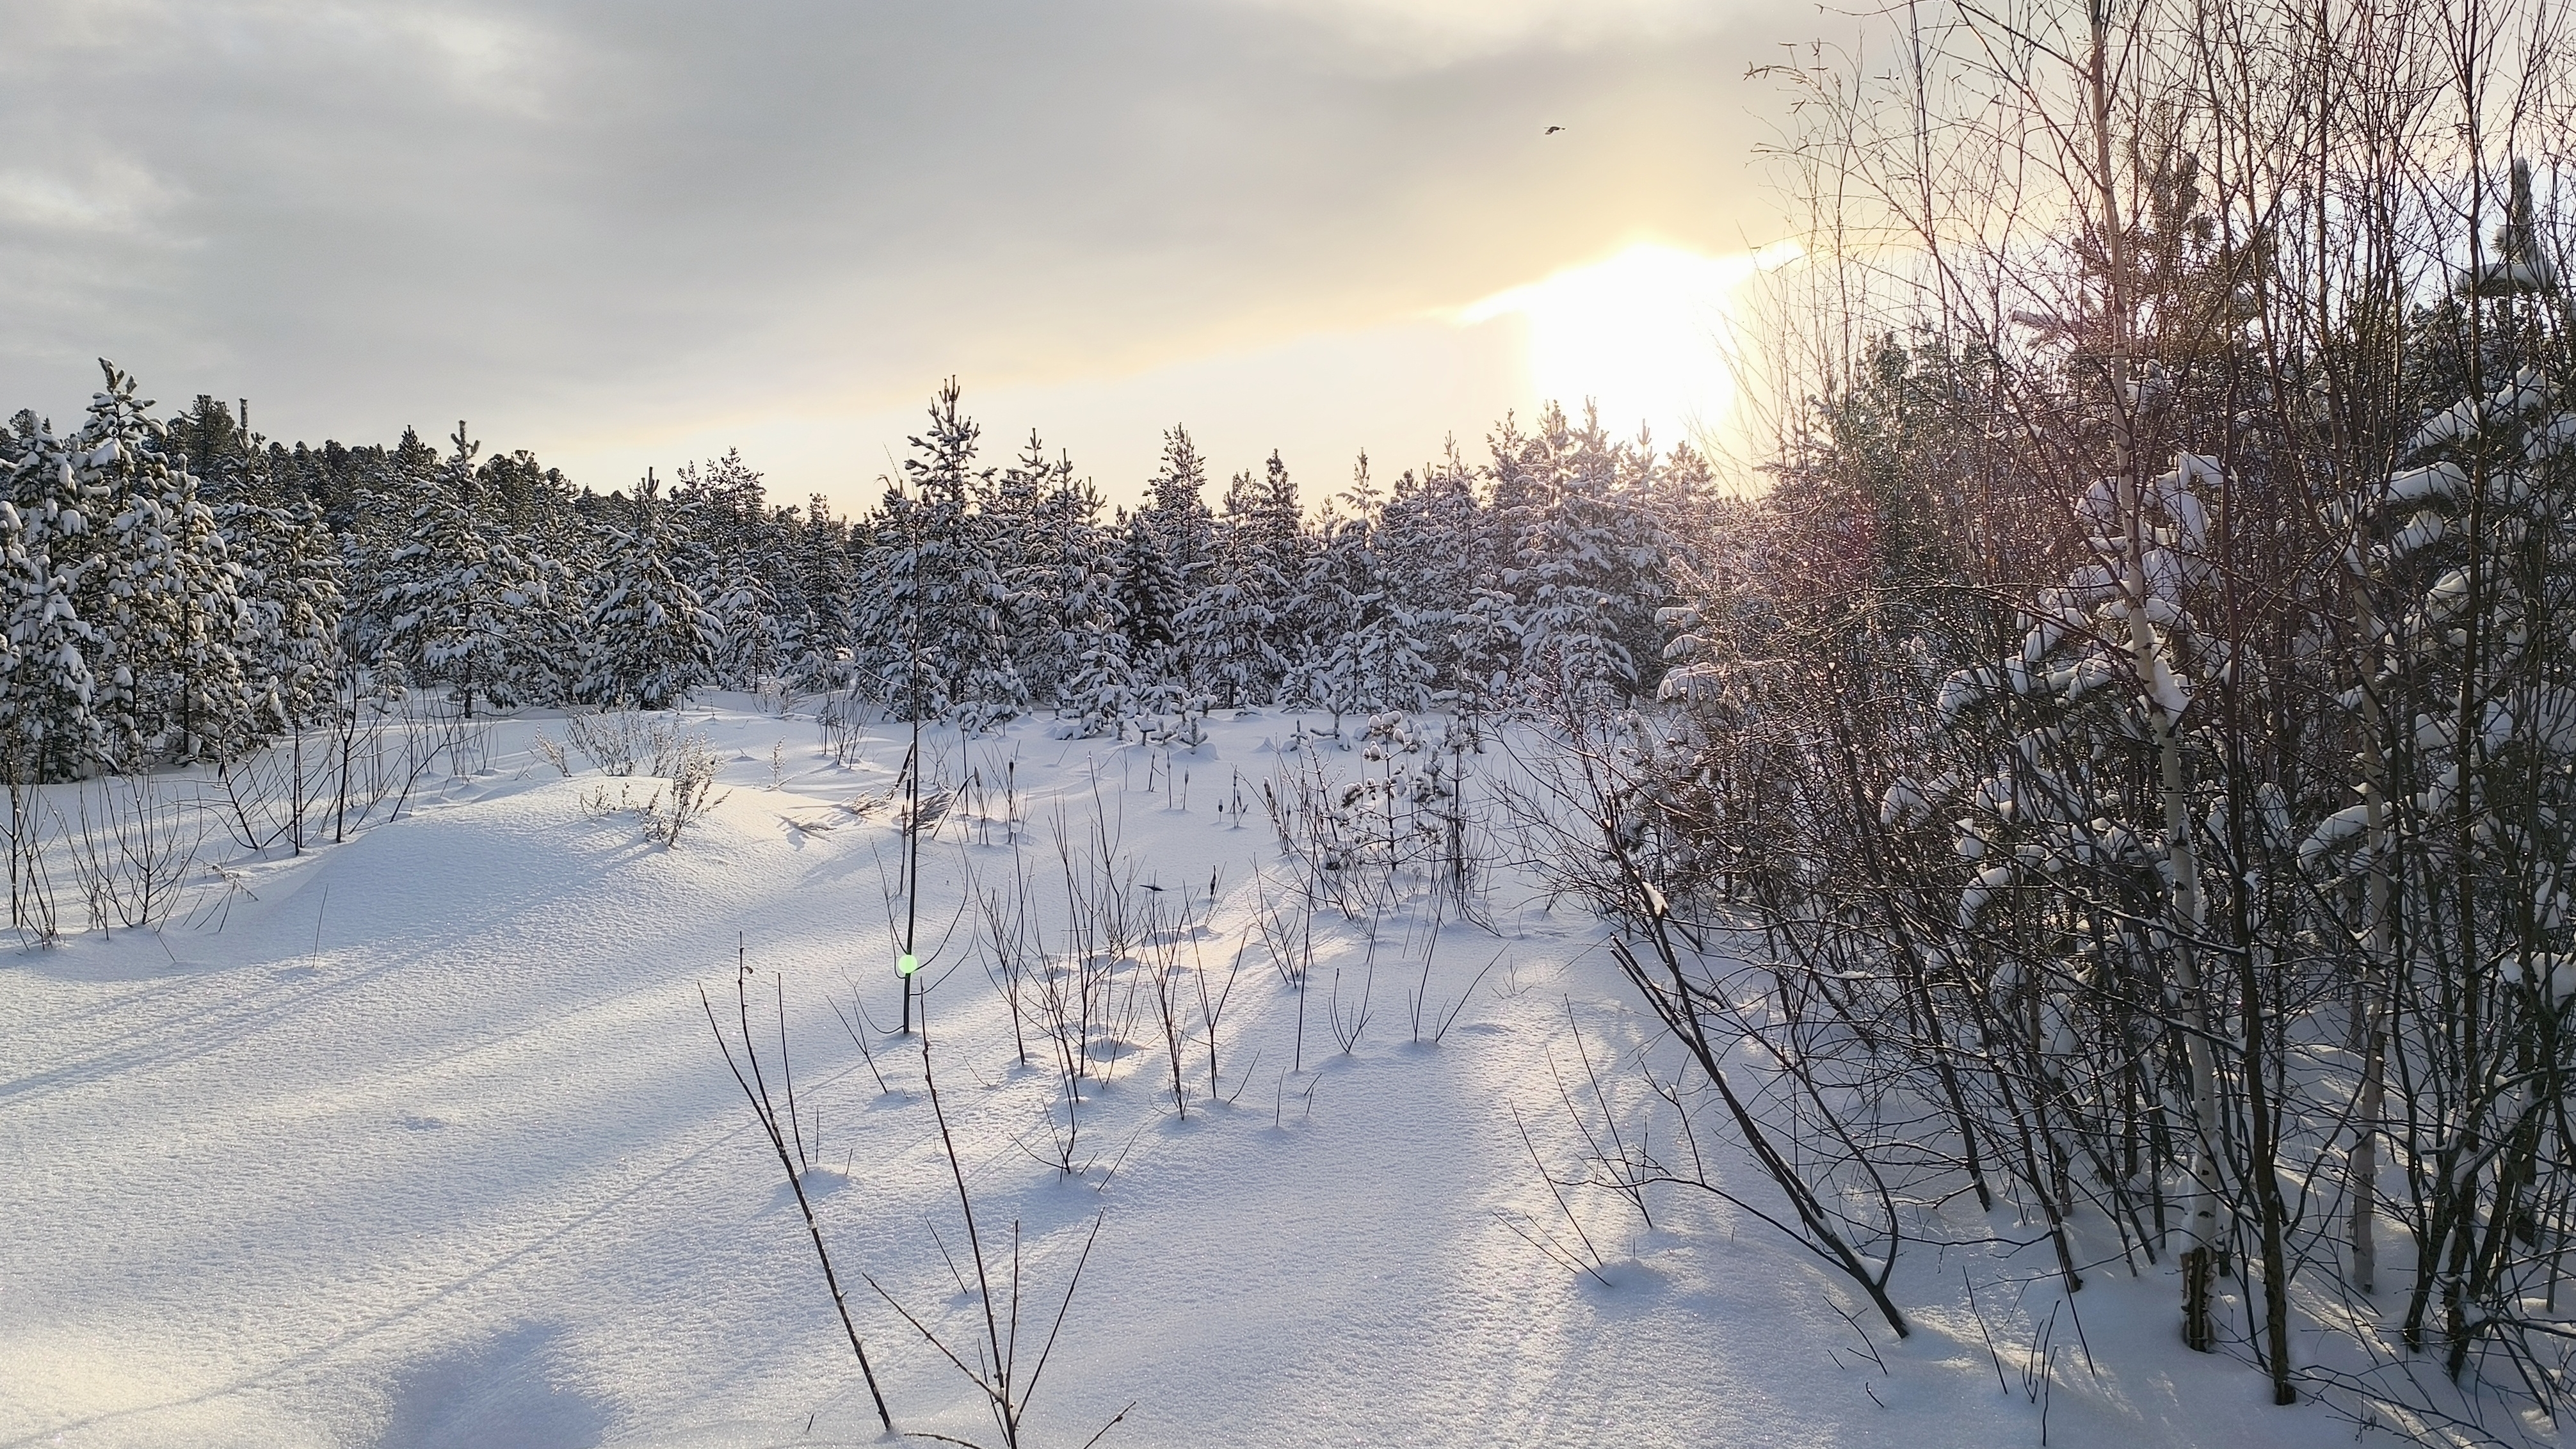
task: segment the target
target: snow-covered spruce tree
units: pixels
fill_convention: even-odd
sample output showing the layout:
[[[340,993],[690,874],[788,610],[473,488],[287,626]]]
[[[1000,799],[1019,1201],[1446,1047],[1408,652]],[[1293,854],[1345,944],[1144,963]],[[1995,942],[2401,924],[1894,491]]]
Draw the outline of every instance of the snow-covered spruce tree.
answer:
[[[1360,591],[1350,596],[1357,706],[1373,714],[1387,710],[1419,712],[1431,706],[1433,669],[1425,657],[1432,635],[1410,602],[1397,560],[1386,553],[1385,499],[1373,481],[1365,452],[1355,463],[1353,486],[1341,496],[1352,512],[1348,573]]]
[[[1137,669],[1140,696],[1150,712],[1179,714],[1205,708],[1206,682],[1197,674],[1181,624],[1182,614],[1213,560],[1213,518],[1203,497],[1207,467],[1185,427],[1175,426],[1165,432],[1161,463],[1148,483],[1146,499],[1131,519],[1136,535],[1124,541],[1120,552],[1121,604],[1130,632],[1130,662]]]
[[[430,469],[420,467],[413,436],[369,482],[360,504],[363,534],[359,571],[366,581],[361,638],[372,647],[370,662],[390,667],[404,684],[447,684],[468,718],[479,704],[507,709],[546,689],[549,674],[540,629],[552,601],[538,561],[480,507],[481,484],[473,464],[480,449],[460,422],[450,455]]]
[[[1109,562],[1119,622],[1126,639],[1126,655],[1133,669],[1161,672],[1179,664],[1177,619],[1186,602],[1186,582],[1143,510],[1121,514],[1114,527]],[[1159,681],[1142,672],[1137,680],[1140,689],[1150,688]]]
[[[673,528],[680,542],[677,576],[701,602],[702,629],[708,642],[710,681],[721,689],[751,690],[779,672],[782,652],[779,592],[786,575],[784,539],[764,503],[761,475],[732,451],[700,468],[683,464],[670,496]]]
[[[96,684],[89,660],[99,644],[73,599],[81,573],[95,564],[89,518],[100,502],[81,481],[68,444],[28,414],[21,414],[12,441],[9,480],[9,546],[0,559],[6,568],[6,690],[0,697],[0,738],[5,738],[6,766],[13,781],[64,780],[84,775],[104,762],[105,734],[92,705]]]
[[[329,713],[336,695],[343,602],[343,564],[339,549],[317,506],[302,497],[284,505],[257,501],[262,489],[244,489],[217,508],[217,523],[241,571],[242,630],[238,641],[254,713],[268,730],[290,730],[319,720]]]
[[[1400,477],[1381,514],[1377,549],[1388,584],[1390,611],[1407,622],[1406,638],[1420,662],[1432,704],[1473,719],[1491,709],[1489,683],[1500,662],[1487,646],[1488,633],[1475,608],[1480,589],[1499,572],[1485,546],[1488,535],[1474,491],[1472,475],[1452,447],[1441,463]]]
[[[1062,585],[1069,559],[1086,554],[1092,517],[1080,508],[1069,456],[1049,457],[1041,438],[1034,431],[1011,464],[979,475],[981,489],[977,503],[985,548],[1002,587],[1001,622],[1008,650],[1028,705],[1050,708],[1061,700],[1072,662],[1056,649],[1064,615]]]
[[[653,711],[672,707],[708,681],[713,650],[698,597],[673,569],[684,542],[674,525],[673,508],[648,470],[622,520],[602,525],[599,546],[602,580],[585,619],[586,650],[578,697],[596,704],[627,703]]]
[[[786,568],[780,591],[780,660],[787,681],[797,689],[827,692],[848,686],[856,673],[853,662],[854,619],[860,588],[857,553],[862,543],[849,521],[835,516],[825,499],[817,493],[799,517],[792,508],[784,521]]]
[[[1071,663],[1069,675],[1056,711],[1084,737],[1123,737],[1128,725],[1143,709],[1135,669],[1129,660],[1129,636],[1118,615],[1117,596],[1106,571],[1093,573],[1074,583],[1064,599],[1065,623],[1056,648]]]
[[[1517,458],[1497,459],[1497,472],[1517,478],[1512,563],[1504,578],[1515,599],[1513,623],[1520,647],[1519,671],[1524,690],[1566,708],[1596,712],[1653,683],[1641,674],[1640,643],[1659,652],[1662,641],[1652,622],[1655,610],[1668,602],[1652,528],[1631,500],[1652,460],[1609,438],[1590,407],[1578,429],[1552,404]]]
[[[973,730],[1010,718],[1026,707],[1026,691],[1010,653],[1004,614],[1010,599],[972,500],[989,481],[974,466],[980,428],[959,410],[959,388],[952,378],[933,399],[928,433],[910,439],[914,453],[903,465],[908,490],[890,488],[876,518],[876,574],[871,629],[882,696],[890,709],[911,718],[952,717]]]
[[[246,749],[258,738],[236,641],[243,625],[236,566],[228,557],[212,512],[197,496],[195,481],[178,459],[162,450],[166,426],[152,418],[131,377],[102,360],[106,383],[71,442],[72,465],[85,495],[96,499],[90,554],[73,589],[73,603],[94,631],[92,710],[98,717],[113,768],[144,770],[163,760],[225,759]]]
[[[1423,658],[1418,622],[1395,602],[1395,586],[1378,554],[1379,514],[1384,502],[1363,455],[1355,466],[1353,482],[1319,518],[1319,541],[1299,586],[1293,613],[1306,625],[1293,689],[1296,699],[1327,711],[1338,735],[1344,715],[1427,708],[1431,670]]]
[[[1216,521],[1210,561],[1174,625],[1192,667],[1215,708],[1237,708],[1274,701],[1289,662],[1279,649],[1280,626],[1289,597],[1298,533],[1294,486],[1275,451],[1265,480],[1257,482],[1249,472],[1235,474],[1226,492],[1223,515]]]

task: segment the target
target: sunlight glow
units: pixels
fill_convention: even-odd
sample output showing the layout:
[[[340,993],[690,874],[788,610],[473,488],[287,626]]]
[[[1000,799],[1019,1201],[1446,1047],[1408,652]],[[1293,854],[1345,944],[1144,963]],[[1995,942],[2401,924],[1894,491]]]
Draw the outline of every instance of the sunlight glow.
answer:
[[[1464,325],[1514,314],[1527,320],[1529,382],[1539,399],[1560,401],[1573,413],[1588,398],[1598,401],[1602,422],[1615,434],[1632,435],[1642,421],[1660,447],[1710,437],[1721,427],[1735,398],[1735,362],[1741,350],[1731,295],[1747,279],[1797,258],[1795,243],[1782,243],[1752,254],[1711,256],[1667,245],[1639,242],[1606,260],[1569,269],[1479,301],[1458,315]]]

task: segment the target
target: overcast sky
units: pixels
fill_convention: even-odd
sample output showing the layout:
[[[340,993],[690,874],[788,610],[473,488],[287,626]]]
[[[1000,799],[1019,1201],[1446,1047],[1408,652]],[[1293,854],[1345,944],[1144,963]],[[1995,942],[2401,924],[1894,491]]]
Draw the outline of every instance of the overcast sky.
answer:
[[[1455,434],[1475,452],[1501,410],[1533,403],[1532,314],[1481,302],[1649,241],[1674,252],[1740,256],[1778,236],[1777,207],[1751,154],[1783,107],[1777,87],[1744,72],[1825,23],[1808,4],[1623,0],[941,0],[930,3],[339,4],[325,0],[0,0],[0,404],[74,418],[105,354],[169,405],[200,392],[251,399],[254,425],[271,437],[387,441],[409,423],[436,439],[464,417],[489,448],[527,448],[602,491],[737,444],[784,501],[815,491],[864,503],[940,378],[956,374],[996,456],[1037,428],[1115,499],[1133,498],[1170,423],[1188,423],[1220,471],[1251,466],[1277,446],[1315,498],[1342,483],[1362,446],[1389,477]],[[1605,397],[1614,422],[1647,407]]]

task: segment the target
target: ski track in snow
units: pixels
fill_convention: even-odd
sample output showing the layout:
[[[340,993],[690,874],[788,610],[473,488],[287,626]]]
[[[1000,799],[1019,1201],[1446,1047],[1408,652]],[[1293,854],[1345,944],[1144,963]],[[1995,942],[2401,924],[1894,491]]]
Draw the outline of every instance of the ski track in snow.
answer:
[[[924,1223],[959,1250],[952,1187],[910,1046],[882,1038],[883,1095],[826,1003],[865,991],[880,1026],[896,1010],[884,883],[900,841],[889,810],[859,819],[840,803],[889,782],[903,742],[879,728],[849,767],[818,755],[811,723],[709,707],[685,712],[729,759],[726,798],[671,851],[644,842],[633,816],[585,812],[595,773],[560,780],[525,750],[544,718],[500,722],[490,770],[432,792],[413,814],[297,860],[236,861],[238,888],[209,884],[162,936],[122,930],[1,957],[0,1446],[735,1446],[874,1442],[878,1432],[787,1187],[712,1043],[695,992],[729,992],[738,934],[757,972],[754,1024],[783,978],[800,1106],[821,1112],[817,1205],[899,1427],[986,1439],[991,1427],[973,1391],[857,1280],[865,1268],[925,1318],[963,1336],[971,1315]],[[1497,886],[1502,938],[1456,923],[1441,933],[1430,995],[1450,1001],[1503,949],[1443,1045],[1413,1045],[1403,999],[1420,972],[1401,922],[1388,923],[1365,1040],[1345,1056],[1324,1022],[1331,970],[1360,971],[1356,931],[1322,916],[1301,1075],[1288,1075],[1298,1007],[1254,940],[1220,1029],[1232,1103],[1173,1112],[1150,1008],[1112,1082],[1087,1105],[1081,1181],[1043,1165],[1052,1070],[1014,1065],[1007,1011],[956,924],[962,861],[998,882],[1011,849],[963,842],[954,820],[925,849],[922,930],[935,1061],[988,1246],[1023,1231],[1033,1351],[1095,1213],[1108,1215],[1034,1406],[1032,1442],[1076,1445],[1133,1400],[1108,1445],[1979,1445],[2039,1442],[2019,1363],[2054,1287],[1983,1307],[2009,1388],[1956,1292],[1961,1263],[2036,1278],[2044,1267],[1924,1248],[1895,1284],[1918,1329],[1901,1345],[1799,1251],[1750,1218],[1668,1196],[1650,1233],[1603,1195],[1577,1203],[1611,1267],[1609,1289],[1546,1259],[1495,1216],[1562,1230],[1506,1110],[1515,1103],[1552,1154],[1572,1138],[1546,1066],[1571,1002],[1597,1055],[1636,1044],[1645,1026],[1579,908],[1545,912]],[[1238,828],[1209,808],[1233,769],[1256,801],[1288,719],[1224,721],[1192,755],[1189,811],[1146,791],[1147,749],[1014,732],[940,747],[951,775],[1016,754],[1039,893],[1058,872],[1048,832],[1059,804],[1077,833],[1105,801],[1140,879],[1201,893],[1212,866],[1225,876],[1202,961],[1219,968],[1251,921],[1253,870],[1279,867],[1259,809]],[[2318,1410],[2272,1411],[2256,1372],[2173,1344],[2171,1280],[2105,1268],[2077,1301],[2101,1376],[2058,1363],[2049,1402],[2051,1444],[2343,1444],[2350,1431]],[[1761,1187],[1719,1136],[1702,1138],[1739,1188]],[[1829,1300],[1857,1310],[1883,1374]],[[788,778],[771,789],[770,745],[784,741]],[[216,829],[200,861],[232,853]]]

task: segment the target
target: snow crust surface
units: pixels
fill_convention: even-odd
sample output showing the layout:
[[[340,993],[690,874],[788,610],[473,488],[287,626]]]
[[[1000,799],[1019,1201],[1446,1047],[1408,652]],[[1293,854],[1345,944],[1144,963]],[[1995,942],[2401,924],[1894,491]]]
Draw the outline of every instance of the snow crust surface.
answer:
[[[897,1005],[889,898],[901,842],[892,811],[844,808],[888,789],[907,741],[882,726],[841,761],[818,752],[814,725],[731,704],[683,712],[729,761],[716,809],[667,850],[528,751],[545,717],[498,722],[479,770],[445,778],[403,818],[296,858],[229,859],[163,931],[86,932],[0,961],[0,1446],[752,1446],[875,1442],[880,1435],[780,1169],[719,1057],[696,993],[730,1003],[739,944],[761,1026],[782,986],[798,1096],[826,1166],[807,1178],[899,1428],[994,1441],[976,1392],[856,1279],[862,1269],[960,1344],[979,1319],[948,1263],[963,1245],[914,1041],[871,1030],[880,1088],[831,1005],[890,1029]],[[1652,1229],[1606,1194],[1572,1195],[1608,1285],[1539,1253],[1522,1232],[1570,1236],[1512,1121],[1560,1168],[1576,1159],[1551,1067],[1570,1067],[1569,1012],[1600,1060],[1652,1048],[1653,1035],[1583,911],[1504,871],[1491,892],[1494,929],[1446,924],[1427,973],[1433,1009],[1466,999],[1444,1041],[1409,1039],[1428,925],[1416,912],[1383,923],[1373,973],[1360,929],[1325,913],[1304,1018],[1254,932],[1262,872],[1285,879],[1265,820],[1211,810],[1236,778],[1254,801],[1297,721],[1278,715],[1217,722],[1195,751],[1050,738],[1036,726],[930,744],[948,778],[1011,779],[1033,877],[1059,876],[1050,831],[1082,838],[1102,815],[1140,882],[1204,896],[1192,963],[1218,973],[1250,941],[1220,1030],[1221,1100],[1208,1101],[1200,1046],[1187,1121],[1175,1116],[1151,1012],[1086,1105],[1078,1178],[1047,1162],[1054,1072],[1016,1063],[1005,1001],[973,956],[966,889],[1008,878],[1012,830],[959,807],[923,852],[922,977],[939,1082],[988,1246],[1019,1222],[1034,1341],[1097,1214],[1107,1213],[1032,1411],[1030,1443],[1079,1445],[1132,1402],[1107,1445],[2000,1445],[2056,1444],[2346,1444],[2351,1431],[2319,1409],[2273,1410],[2252,1367],[2179,1348],[2170,1276],[2106,1265],[2069,1304],[2038,1254],[1921,1247],[1896,1274],[1916,1332],[1901,1343],[1845,1288],[1763,1224],[1703,1196],[1655,1196]],[[1364,979],[1374,1014],[1347,1054],[1325,1025],[1327,989],[1348,1012]],[[1763,1206],[1765,1185],[1723,1136],[1703,1138],[1712,1165]],[[1642,1083],[1617,1071],[1603,1079],[1615,1109],[1650,1121]]]

